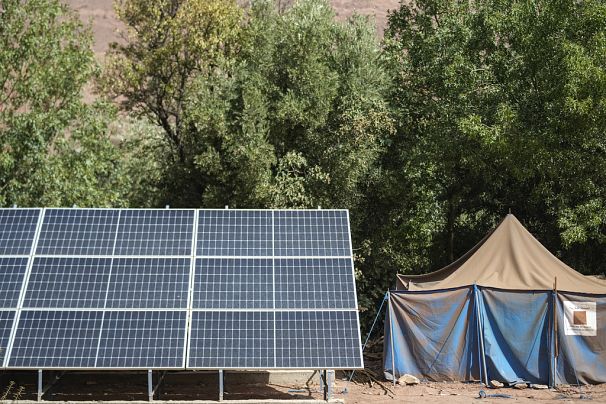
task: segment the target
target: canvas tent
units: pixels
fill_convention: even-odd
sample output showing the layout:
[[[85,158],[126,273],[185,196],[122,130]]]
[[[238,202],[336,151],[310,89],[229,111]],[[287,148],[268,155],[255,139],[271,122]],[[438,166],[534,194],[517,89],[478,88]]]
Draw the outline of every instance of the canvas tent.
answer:
[[[408,373],[420,378],[439,381],[446,380],[498,380],[509,384],[524,383],[552,384],[606,383],[606,281],[580,274],[556,258],[529,233],[513,215],[508,215],[497,227],[462,257],[442,269],[425,275],[399,275],[396,290],[390,292],[385,325],[384,367],[387,378]]]

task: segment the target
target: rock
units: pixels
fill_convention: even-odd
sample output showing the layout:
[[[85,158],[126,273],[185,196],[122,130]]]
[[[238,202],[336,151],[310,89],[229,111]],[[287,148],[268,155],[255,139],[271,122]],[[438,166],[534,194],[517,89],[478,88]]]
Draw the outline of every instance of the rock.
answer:
[[[514,390],[515,389],[522,390],[527,388],[528,387],[527,384],[523,383],[520,383],[513,385]]]
[[[397,382],[398,384],[405,385],[415,385],[420,384],[420,380],[416,377],[412,375],[406,374],[405,374],[399,378]]]
[[[493,388],[500,388],[504,387],[504,384],[500,382],[495,380],[491,380],[489,383],[489,386]]]
[[[544,389],[548,389],[549,387],[547,385],[539,384],[533,384],[530,386],[534,389],[542,390]]]

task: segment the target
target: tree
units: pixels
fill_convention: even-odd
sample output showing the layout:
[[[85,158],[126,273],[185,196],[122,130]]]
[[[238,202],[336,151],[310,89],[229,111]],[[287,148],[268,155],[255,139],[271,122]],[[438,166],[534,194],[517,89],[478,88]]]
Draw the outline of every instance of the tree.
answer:
[[[82,102],[82,90],[96,71],[90,31],[82,25],[77,15],[56,0],[35,0],[31,1],[7,0],[2,2],[0,9],[0,185],[0,206],[16,204],[21,206],[40,205],[113,205],[125,203],[120,191],[124,189],[125,179],[120,176],[118,150],[109,140],[109,124],[113,115],[112,109],[100,104],[86,105]]]
[[[196,103],[192,92],[213,81],[222,86],[222,80],[229,81],[229,67],[232,55],[237,48],[243,13],[234,0],[162,0],[151,3],[143,0],[118,0],[115,7],[118,17],[127,27],[124,44],[114,43],[106,56],[106,66],[99,84],[104,93],[119,100],[124,110],[155,123],[162,129],[167,147],[166,161],[171,163],[164,179],[164,202],[179,205],[196,206],[205,185],[205,178],[198,175],[194,166],[195,157],[204,147],[196,136],[195,124],[189,118]],[[210,96],[215,97],[215,89],[209,87]]]
[[[385,158],[384,165],[391,178],[386,184],[400,184],[400,193],[384,188],[376,192],[395,202],[387,207],[379,241],[390,248],[382,258],[384,263],[398,263],[398,271],[419,272],[436,269],[465,251],[511,209],[552,250],[583,272],[604,272],[605,191],[606,179],[606,69],[606,6],[600,1],[545,1],[523,2],[496,0],[457,2],[437,0],[420,0],[403,5],[390,16],[385,42],[385,58],[393,78],[392,101],[398,124],[395,146]],[[419,244],[425,251],[413,250]]]
[[[140,1],[124,0],[117,8],[132,33],[126,46],[115,45],[109,56],[110,62],[102,82],[110,95],[121,98],[124,109],[148,116],[164,131],[166,140],[174,152],[165,155],[167,171],[159,186],[164,195],[162,202],[188,206],[279,207],[354,206],[362,196],[359,185],[368,179],[381,149],[393,126],[381,90],[385,88],[386,75],[377,64],[379,48],[372,25],[360,17],[344,24],[334,22],[334,12],[325,1],[306,0],[280,13],[272,2],[254,2],[244,22],[236,3],[224,1],[198,1],[162,2],[150,9]],[[198,23],[194,25],[188,16],[198,14]]]
[[[253,6],[239,60],[238,81],[238,107],[241,121],[255,122],[255,127],[261,130],[275,152],[275,158],[269,190],[269,205],[277,207],[348,207],[354,210],[364,196],[362,192],[364,183],[370,181],[378,158],[393,131],[393,124],[383,95],[387,85],[387,76],[378,62],[380,51],[373,25],[365,18],[355,16],[345,23],[336,23],[334,12],[326,1],[309,0],[299,2],[280,13],[271,2],[257,2]]]

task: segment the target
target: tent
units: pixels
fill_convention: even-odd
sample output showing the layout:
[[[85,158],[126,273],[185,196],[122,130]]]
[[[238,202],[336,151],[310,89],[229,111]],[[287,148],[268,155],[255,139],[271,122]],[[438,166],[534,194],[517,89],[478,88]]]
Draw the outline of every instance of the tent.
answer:
[[[494,379],[507,384],[527,383],[550,384],[606,383],[606,281],[580,274],[556,258],[510,214],[491,232],[468,252],[451,264],[437,271],[423,275],[398,275],[397,288],[388,294],[389,303],[385,324],[384,369],[388,378],[411,374],[423,379],[438,381],[461,381],[480,380],[486,383]]]

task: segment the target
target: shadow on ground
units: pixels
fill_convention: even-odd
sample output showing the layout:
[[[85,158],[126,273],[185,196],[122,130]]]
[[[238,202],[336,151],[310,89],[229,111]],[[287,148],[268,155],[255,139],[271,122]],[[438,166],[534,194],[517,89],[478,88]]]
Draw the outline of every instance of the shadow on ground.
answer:
[[[89,372],[75,371],[66,373],[45,371],[43,381],[45,387],[59,376],[58,380],[45,392],[43,399],[47,401],[73,401],[148,400],[147,372]],[[253,378],[248,375],[244,376],[237,373],[227,373],[225,376],[224,399],[236,400],[253,399],[309,399],[322,397],[317,385],[302,387],[269,385],[269,374],[255,374]],[[154,400],[217,400],[219,389],[218,372],[194,371],[166,372],[165,376],[156,391]],[[10,400],[18,399],[37,400],[38,371],[5,371],[0,376],[0,398],[7,391],[5,399]],[[160,372],[154,372],[154,385],[158,382]]]

